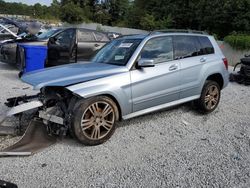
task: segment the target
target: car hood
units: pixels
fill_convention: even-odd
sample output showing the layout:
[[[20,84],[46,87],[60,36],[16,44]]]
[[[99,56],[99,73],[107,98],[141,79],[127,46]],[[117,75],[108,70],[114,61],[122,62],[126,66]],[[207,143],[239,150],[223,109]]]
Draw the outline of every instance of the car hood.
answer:
[[[127,68],[123,66],[119,66],[99,63],[82,62],[80,63],[71,64],[60,66],[54,67],[28,73],[27,73],[21,78],[24,82],[29,84],[33,86],[34,88],[35,89],[39,89],[45,86],[67,86],[92,80],[109,76],[127,71]]]

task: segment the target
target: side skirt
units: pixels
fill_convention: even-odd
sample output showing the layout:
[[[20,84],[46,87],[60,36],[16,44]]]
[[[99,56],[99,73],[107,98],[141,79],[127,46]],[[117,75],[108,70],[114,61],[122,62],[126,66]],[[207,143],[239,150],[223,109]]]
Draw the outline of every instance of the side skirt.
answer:
[[[139,116],[150,113],[156,111],[167,108],[173,106],[174,106],[187,102],[195,100],[200,98],[200,95],[195,95],[197,96],[194,96],[182,99],[168,103],[156,106],[146,109],[139,111],[123,116],[122,119],[127,120],[125,119],[129,119]]]

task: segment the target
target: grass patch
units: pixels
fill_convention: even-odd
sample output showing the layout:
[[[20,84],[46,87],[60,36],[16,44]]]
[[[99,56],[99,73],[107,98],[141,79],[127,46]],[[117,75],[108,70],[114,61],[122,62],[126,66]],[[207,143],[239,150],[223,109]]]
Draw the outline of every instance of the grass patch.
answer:
[[[242,50],[250,50],[250,35],[242,34],[236,34],[232,35],[229,35],[224,38],[225,43],[226,42],[235,49]]]

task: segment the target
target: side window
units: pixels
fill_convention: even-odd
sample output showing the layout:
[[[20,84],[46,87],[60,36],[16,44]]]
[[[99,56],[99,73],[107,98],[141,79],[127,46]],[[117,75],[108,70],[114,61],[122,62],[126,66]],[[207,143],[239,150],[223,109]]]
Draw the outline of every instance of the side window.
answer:
[[[139,58],[150,59],[154,60],[155,65],[156,64],[158,63],[167,62],[173,60],[173,46],[172,37],[168,36],[169,37],[162,37],[154,38],[148,41],[142,50]]]
[[[208,38],[209,37],[199,37],[199,39],[201,46],[201,50],[200,50],[202,53],[202,55],[208,54],[212,54],[214,53],[214,49],[212,44]]]
[[[93,33],[94,32],[83,30],[79,30],[78,33],[78,41],[81,42],[88,42],[95,41],[95,39]]]
[[[94,34],[95,34],[97,41],[101,41],[103,37],[104,36],[100,33],[95,32]]]
[[[69,29],[67,30],[66,30],[60,33],[55,37],[56,41],[57,44],[62,45],[62,44],[67,46],[71,46],[69,45],[74,41],[75,37],[75,30],[73,29]]]
[[[109,39],[105,36],[107,35],[100,33],[96,32],[94,33],[97,41],[109,41]]]
[[[193,57],[199,55],[199,49],[198,51],[197,46],[198,42],[195,36],[183,36],[179,35],[181,36],[175,36],[174,39],[175,58],[176,59],[180,59],[184,58]]]

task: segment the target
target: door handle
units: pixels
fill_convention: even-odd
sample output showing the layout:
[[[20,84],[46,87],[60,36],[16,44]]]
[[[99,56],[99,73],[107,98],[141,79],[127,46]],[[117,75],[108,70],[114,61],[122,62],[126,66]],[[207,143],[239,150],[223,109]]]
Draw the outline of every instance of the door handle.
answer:
[[[171,65],[169,68],[169,71],[173,71],[178,69],[178,65],[177,64],[173,64],[175,65]]]
[[[95,47],[99,47],[101,45],[99,44],[95,44]]]
[[[206,62],[206,58],[204,57],[203,56],[200,60],[201,64],[202,63]]]

